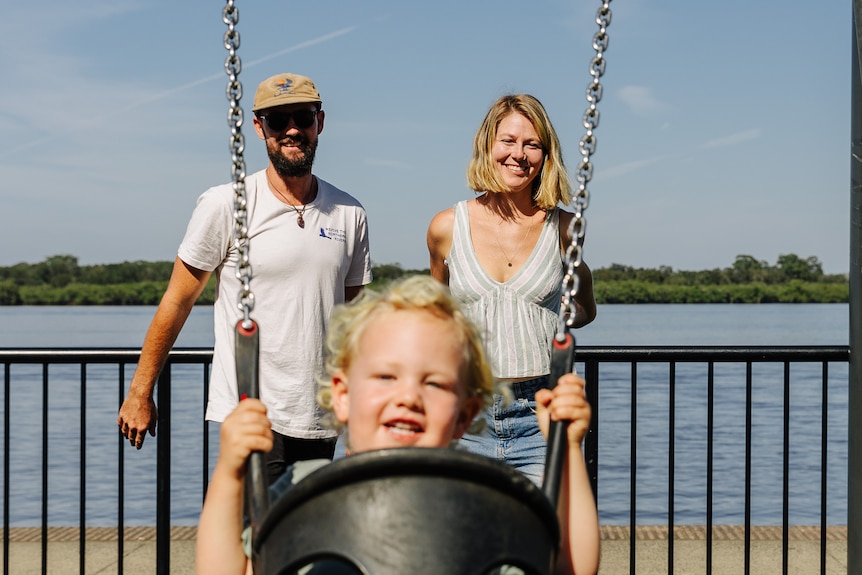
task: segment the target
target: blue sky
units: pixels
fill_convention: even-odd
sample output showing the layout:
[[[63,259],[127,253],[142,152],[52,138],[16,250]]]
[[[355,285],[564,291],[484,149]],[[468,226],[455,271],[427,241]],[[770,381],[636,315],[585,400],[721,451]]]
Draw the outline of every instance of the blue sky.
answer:
[[[829,274],[848,271],[850,132],[851,1],[725,0],[721,2],[617,0],[610,5],[613,15],[597,138],[584,258],[592,267],[624,265],[695,270],[730,266],[739,253],[772,263],[783,253],[818,257]],[[0,192],[4,209],[2,267],[71,253],[83,264],[173,259],[198,195],[209,186],[230,181],[222,3],[202,0],[40,1],[5,5],[3,24],[3,80],[0,84]],[[373,262],[426,268],[425,229],[433,214],[473,195],[464,179],[474,134],[489,105],[504,92],[529,92],[543,101],[561,137],[568,168],[576,168],[598,1],[440,0],[420,3],[397,0],[238,1],[244,109],[249,110],[256,84],[273,73],[288,71],[310,75],[318,85],[328,114],[314,172],[357,197],[368,209]],[[265,151],[249,121],[245,127],[248,173],[265,167]]]

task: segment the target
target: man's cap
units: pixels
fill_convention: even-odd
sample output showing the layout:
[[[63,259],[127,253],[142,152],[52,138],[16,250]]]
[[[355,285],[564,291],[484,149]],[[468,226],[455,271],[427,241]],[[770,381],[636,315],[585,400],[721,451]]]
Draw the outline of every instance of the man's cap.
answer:
[[[263,109],[289,104],[306,103],[322,103],[318,90],[310,78],[301,75],[289,73],[283,73],[271,77],[265,80],[259,85],[254,98],[252,112],[257,112]]]

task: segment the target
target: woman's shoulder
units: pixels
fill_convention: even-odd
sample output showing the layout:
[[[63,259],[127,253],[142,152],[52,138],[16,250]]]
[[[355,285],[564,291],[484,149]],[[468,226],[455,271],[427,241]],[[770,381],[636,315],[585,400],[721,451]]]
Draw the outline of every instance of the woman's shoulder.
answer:
[[[432,218],[429,224],[429,234],[437,235],[449,231],[450,233],[453,228],[455,219],[455,211],[454,207],[450,207],[435,214]]]
[[[561,229],[567,229],[569,224],[574,217],[574,213],[563,208],[558,207],[550,212],[552,215],[555,210],[559,215],[559,224]]]
[[[560,207],[556,207],[555,209],[550,212],[551,214],[555,210],[559,215],[561,223],[564,219],[567,221],[571,219],[574,215],[574,213],[564,208]]]

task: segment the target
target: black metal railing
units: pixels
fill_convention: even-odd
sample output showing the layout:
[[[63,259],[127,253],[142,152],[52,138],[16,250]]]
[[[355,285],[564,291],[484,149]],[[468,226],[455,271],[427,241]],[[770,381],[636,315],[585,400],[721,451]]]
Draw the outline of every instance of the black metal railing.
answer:
[[[755,364],[773,364],[781,367],[781,375],[779,391],[772,399],[781,409],[782,443],[772,447],[782,452],[781,481],[782,573],[788,573],[790,520],[789,515],[790,446],[791,426],[790,410],[791,365],[804,364],[820,366],[820,415],[819,491],[820,573],[826,573],[827,543],[827,464],[829,429],[829,367],[830,363],[847,364],[850,360],[848,347],[808,346],[804,347],[643,347],[608,348],[585,347],[578,350],[578,361],[584,363],[589,399],[594,408],[594,417],[585,447],[594,493],[598,493],[599,430],[607,430],[599,424],[606,411],[600,403],[602,384],[601,371],[614,364],[630,366],[630,434],[629,543],[630,573],[637,573],[636,537],[638,498],[638,400],[639,366],[646,364],[666,364],[667,406],[667,573],[674,573],[675,484],[676,474],[675,450],[678,378],[677,364],[699,363],[705,365],[705,415],[703,423],[706,434],[706,487],[704,511],[706,524],[704,531],[706,554],[704,573],[712,574],[714,487],[714,475],[716,364],[738,364],[744,368],[744,422],[742,431],[744,439],[743,565],[746,575],[751,572],[752,512],[752,441],[755,415],[752,392],[755,381],[753,372]],[[845,392],[843,401],[837,402],[846,408],[846,375],[840,380]],[[840,430],[842,441],[847,437],[845,424]],[[810,434],[811,428],[807,427],[796,431]],[[599,497],[599,510],[604,505]]]
[[[753,504],[752,477],[756,421],[765,404],[773,411],[780,406],[781,433],[778,441],[767,449],[781,452],[782,573],[788,572],[790,518],[791,440],[796,432],[791,421],[791,392],[795,385],[819,385],[819,419],[806,411],[806,421],[816,421],[820,434],[818,509],[804,511],[819,517],[821,574],[826,572],[827,480],[830,428],[831,387],[837,386],[829,365],[849,362],[848,347],[807,346],[803,347],[582,347],[577,349],[576,366],[584,375],[595,414],[585,447],[591,479],[601,514],[612,505],[627,518],[630,537],[630,573],[637,572],[636,536],[639,518],[638,486],[665,473],[668,574],[674,571],[674,531],[679,513],[692,511],[676,507],[680,445],[692,436],[691,413],[702,414],[696,433],[704,433],[705,494],[703,508],[707,551],[704,573],[712,573],[713,527],[725,520],[715,521],[714,507],[726,494],[715,495],[716,415],[724,426],[734,418],[723,408],[716,414],[716,395],[726,389],[741,397],[744,412],[732,432],[739,434],[744,467],[743,498],[744,562],[746,574],[750,570]],[[77,525],[81,574],[87,551],[86,530],[94,521],[105,523],[105,516],[88,517],[88,493],[95,491],[103,502],[107,484],[93,463],[111,459],[102,437],[117,446],[116,465],[109,473],[116,473],[115,514],[112,521],[117,533],[117,572],[122,574],[126,525],[138,525],[148,509],[156,514],[156,573],[170,573],[171,522],[195,523],[193,511],[178,520],[170,495],[181,484],[198,483],[191,506],[198,509],[206,490],[210,468],[210,428],[203,419],[212,353],[209,349],[172,350],[157,387],[159,425],[153,467],[151,444],[135,455],[120,435],[114,444],[116,413],[125,395],[139,349],[0,349],[0,362],[4,367],[3,406],[3,574],[10,573],[10,528],[37,523],[41,531],[42,573],[47,572],[48,530],[53,524],[49,503],[55,476],[70,477],[57,453],[67,453],[70,443],[77,443],[78,507],[74,522],[65,516],[60,523]],[[16,514],[18,469],[25,468],[34,445],[38,445],[38,520],[35,511]],[[659,457],[639,449],[639,440],[653,436],[665,417],[666,442]],[[604,498],[601,487],[613,480],[619,482],[619,468],[628,472],[628,502],[618,495]],[[155,496],[129,500],[130,484],[155,485]],[[800,366],[819,369],[819,377],[808,375],[803,384],[792,384],[792,370]],[[614,418],[613,434],[629,434],[628,453],[618,450],[626,444],[615,437],[608,437]],[[616,463],[617,471],[603,475],[601,463]],[[704,396],[692,403],[690,389],[701,388]],[[687,417],[686,431],[678,436],[681,414]],[[755,373],[763,365],[772,366],[766,377]],[[176,471],[171,468],[172,458],[184,462]],[[649,387],[653,403],[640,398]],[[21,442],[27,455],[12,450]],[[653,472],[638,471],[646,463]],[[846,376],[838,380],[846,391]],[[80,385],[77,396],[72,395],[75,384]],[[32,473],[22,481],[33,483]],[[726,374],[726,365],[736,371]]]

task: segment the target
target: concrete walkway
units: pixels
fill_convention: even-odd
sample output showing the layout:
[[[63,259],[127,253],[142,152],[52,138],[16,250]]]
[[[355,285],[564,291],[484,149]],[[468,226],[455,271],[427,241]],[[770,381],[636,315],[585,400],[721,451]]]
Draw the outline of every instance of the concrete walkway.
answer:
[[[635,572],[639,575],[665,575],[671,572],[668,565],[669,547],[666,526],[637,528],[635,543]],[[705,529],[701,526],[683,526],[674,528],[673,555],[673,571],[675,575],[706,574],[706,552]],[[744,531],[742,527],[721,526],[713,529],[712,571],[713,575],[738,575],[745,572]],[[820,573],[820,529],[807,527],[791,527],[788,534],[788,573],[792,575],[807,575]],[[118,573],[118,549],[116,529],[111,528],[87,528],[84,573],[88,575],[105,575]],[[80,544],[76,528],[49,528],[46,563],[47,575],[66,575],[80,572]],[[17,528],[10,531],[9,572],[15,575],[40,575],[42,571],[41,530],[37,528]],[[136,575],[156,573],[155,528],[126,528],[123,550],[123,573]],[[753,527],[751,532],[750,571],[754,575],[782,573],[782,532],[778,527]],[[631,573],[629,528],[613,526],[602,527],[602,561],[599,575],[612,575]],[[170,571],[172,575],[194,575],[195,527],[173,527],[172,532]],[[846,527],[827,528],[826,573],[830,575],[847,575]]]
[[[704,526],[676,526],[674,530],[672,571],[669,564],[670,546],[667,526],[639,526],[636,532],[633,569],[631,563],[631,541],[628,527],[604,526],[602,530],[602,554],[600,574],[617,574],[636,573],[640,575],[688,575],[705,574],[707,563],[706,530]],[[712,557],[712,575],[739,575],[745,572],[745,532],[742,526],[713,526]],[[820,528],[791,526],[788,531],[788,575],[811,575],[821,573]],[[782,543],[782,528],[755,526],[751,528],[749,560],[750,573],[754,575],[783,574]],[[829,575],[847,575],[847,527],[829,527],[826,533],[825,573]]]

